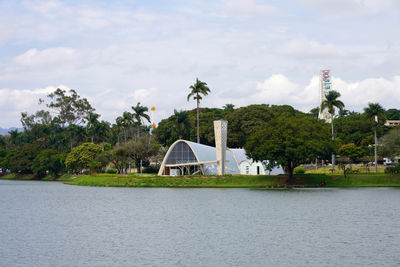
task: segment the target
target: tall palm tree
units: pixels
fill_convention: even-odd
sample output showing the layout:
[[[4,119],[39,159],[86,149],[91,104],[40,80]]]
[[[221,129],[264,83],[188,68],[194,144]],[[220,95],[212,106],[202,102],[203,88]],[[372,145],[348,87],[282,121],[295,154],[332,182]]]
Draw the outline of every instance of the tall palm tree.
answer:
[[[86,129],[86,133],[90,136],[92,144],[94,141],[94,136],[96,133],[96,128],[97,128],[99,123],[98,118],[101,116],[98,114],[93,112],[89,112],[87,116],[85,118],[87,121]]]
[[[203,82],[201,82],[197,77],[196,80],[195,84],[190,86],[189,89],[191,89],[191,91],[189,95],[187,96],[187,100],[188,102],[193,95],[193,99],[196,100],[197,104],[197,143],[200,143],[199,130],[199,109],[200,101],[202,98],[200,94],[204,95],[205,97],[210,91],[211,90],[207,87],[207,83]]]
[[[379,123],[384,123],[385,121],[385,111],[383,107],[378,103],[368,103],[368,107],[364,108],[364,112],[374,125],[374,136],[375,146],[374,151],[375,163],[375,172],[379,171],[378,170],[377,161],[377,135],[376,130]],[[381,119],[379,121],[378,117],[379,118]]]
[[[10,137],[10,143],[14,148],[17,144],[17,142],[18,136],[22,133],[17,131],[19,130],[17,129],[13,130],[11,130],[8,132]]]
[[[102,120],[102,121],[98,123],[96,130],[97,135],[100,140],[102,143],[102,151],[104,151],[104,145],[105,139],[109,136],[110,132],[110,123],[106,121]]]
[[[124,130],[124,134],[125,144],[128,138],[127,134],[128,130],[133,124],[134,122],[132,113],[125,111],[126,112],[122,113],[122,116],[121,116],[116,119],[117,125],[121,125]]]
[[[148,112],[148,107],[142,106],[141,107],[140,102],[138,102],[136,106],[133,106],[131,107],[134,112],[132,114],[135,119],[137,124],[138,124],[137,135],[140,136],[140,128],[143,123],[142,120],[145,119],[150,123],[150,116],[145,112]]]
[[[337,108],[341,111],[343,110],[344,106],[345,106],[343,102],[337,99],[342,95],[339,92],[332,90],[325,96],[325,100],[321,103],[321,110],[324,110],[326,107],[331,116],[331,122],[332,140],[334,140],[334,124],[335,108]],[[332,157],[332,170],[334,170],[335,166],[335,155],[333,152]]]
[[[123,123],[123,119],[121,116],[117,117],[115,121],[117,122],[114,125],[115,128],[117,132],[117,141],[119,145],[120,143],[120,132],[124,130]]]

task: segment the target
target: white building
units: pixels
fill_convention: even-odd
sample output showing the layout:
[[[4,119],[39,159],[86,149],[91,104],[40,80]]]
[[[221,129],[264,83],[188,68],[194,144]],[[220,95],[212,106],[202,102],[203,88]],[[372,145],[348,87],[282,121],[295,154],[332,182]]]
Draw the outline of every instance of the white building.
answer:
[[[163,176],[188,175],[198,174],[207,175],[217,175],[218,171],[216,151],[215,147],[200,144],[185,140],[178,140],[172,144],[165,156],[161,165],[158,175]],[[279,174],[283,173],[282,168],[274,168],[271,173],[267,170],[262,162],[255,162],[247,157],[244,149],[234,149],[226,148],[225,170],[225,174],[263,175],[272,174]]]
[[[216,147],[205,145],[184,140],[178,140],[171,145],[164,158],[159,170],[158,176],[192,175],[194,174],[211,175],[236,174],[263,175],[267,174],[265,166],[262,162],[255,162],[247,157],[244,149],[233,149],[227,148],[227,121],[222,120],[218,120],[214,122],[214,130]],[[273,174],[283,173],[281,169],[277,168]]]

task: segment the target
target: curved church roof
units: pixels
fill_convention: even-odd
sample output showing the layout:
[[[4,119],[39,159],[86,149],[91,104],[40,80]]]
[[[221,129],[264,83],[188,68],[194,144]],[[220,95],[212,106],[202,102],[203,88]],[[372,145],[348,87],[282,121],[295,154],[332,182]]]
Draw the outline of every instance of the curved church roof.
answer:
[[[166,156],[165,156],[159,171],[159,175],[163,175],[165,167],[174,167],[180,165],[201,165],[202,172],[206,175],[216,175],[217,171],[216,148],[214,147],[196,143],[189,141],[184,140],[180,139],[173,143],[167,152]],[[239,156],[240,152],[237,151],[235,155],[230,149],[227,149],[226,157],[225,172],[227,174],[240,174],[240,170],[238,165],[237,158],[236,154]],[[242,154],[240,158],[244,157]]]
[[[239,149],[229,149],[234,155],[236,159],[238,164],[239,164],[243,161],[248,161],[250,163],[253,161],[247,157],[246,154],[245,150],[241,148],[237,148]]]

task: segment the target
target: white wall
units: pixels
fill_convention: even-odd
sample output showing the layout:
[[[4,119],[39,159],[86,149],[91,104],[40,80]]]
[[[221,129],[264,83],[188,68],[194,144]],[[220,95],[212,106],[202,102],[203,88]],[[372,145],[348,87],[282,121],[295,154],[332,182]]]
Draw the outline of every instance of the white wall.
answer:
[[[240,168],[240,173],[246,175],[255,175],[259,174],[260,175],[264,175],[266,174],[263,164],[260,162],[255,162],[251,163],[247,161],[243,161],[239,164]],[[257,173],[257,167],[259,167],[259,173]]]

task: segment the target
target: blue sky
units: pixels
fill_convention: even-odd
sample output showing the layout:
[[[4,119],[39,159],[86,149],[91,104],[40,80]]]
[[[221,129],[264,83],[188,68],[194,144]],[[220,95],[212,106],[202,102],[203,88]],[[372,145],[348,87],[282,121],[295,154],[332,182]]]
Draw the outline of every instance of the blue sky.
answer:
[[[20,111],[33,112],[40,108],[37,104],[39,98],[59,87],[66,89],[73,88],[81,95],[88,98],[102,118],[111,122],[124,111],[139,102],[148,106],[157,106],[153,117],[156,122],[172,114],[174,109],[193,109],[196,103],[186,101],[189,86],[194,83],[196,76],[208,83],[211,93],[200,105],[209,107],[221,107],[227,103],[234,103],[237,107],[255,103],[278,104],[289,104],[300,110],[307,111],[319,104],[318,78],[319,70],[329,68],[333,75],[333,87],[342,94],[342,99],[348,109],[360,111],[370,102],[379,102],[386,108],[400,108],[400,29],[400,2],[396,0],[325,0],[264,1],[260,0],[187,1],[6,1],[0,2],[0,127],[19,126]]]

